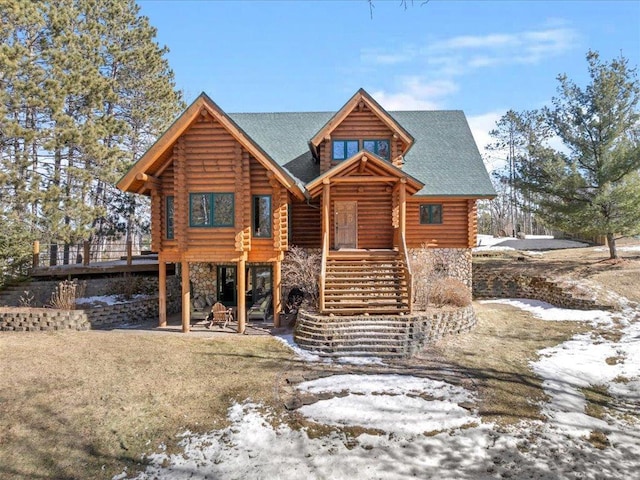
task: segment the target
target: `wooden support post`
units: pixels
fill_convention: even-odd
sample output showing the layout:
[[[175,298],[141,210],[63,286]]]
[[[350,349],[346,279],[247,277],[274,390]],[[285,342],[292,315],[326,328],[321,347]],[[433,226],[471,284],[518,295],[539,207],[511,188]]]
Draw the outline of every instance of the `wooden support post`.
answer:
[[[90,263],[90,242],[88,241],[84,241],[83,244],[83,265],[87,267]]]
[[[280,327],[280,313],[282,309],[281,286],[281,261],[276,261],[273,265],[273,315],[274,325],[275,329]]]
[[[245,332],[246,313],[246,303],[245,299],[246,285],[246,253],[244,253],[237,263],[237,329],[237,333],[242,334]]]
[[[132,241],[130,240],[129,239],[126,243],[126,252],[127,262],[127,266],[130,266],[132,263]]]
[[[183,259],[181,263],[181,272],[182,294],[182,333],[189,333],[190,329],[190,311],[191,307],[190,300],[190,289],[189,266],[189,262]]]
[[[166,263],[162,255],[160,254],[158,259],[159,271],[158,283],[159,305],[159,327],[166,327],[167,321],[167,302],[166,267]]]
[[[40,242],[36,239],[33,244],[33,253],[32,266],[34,269],[39,267],[40,255]]]
[[[322,211],[322,232],[328,232],[329,244],[330,244],[330,205],[330,184],[328,178],[323,181],[323,188]],[[326,249],[330,246],[324,244],[322,248]]]
[[[406,188],[407,178],[400,178],[399,201],[399,229],[400,239],[406,239]]]

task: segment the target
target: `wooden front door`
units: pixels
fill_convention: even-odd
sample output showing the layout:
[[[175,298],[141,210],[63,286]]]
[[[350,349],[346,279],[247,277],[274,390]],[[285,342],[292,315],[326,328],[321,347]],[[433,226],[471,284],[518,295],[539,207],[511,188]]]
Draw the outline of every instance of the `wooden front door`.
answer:
[[[335,215],[335,239],[334,244],[336,249],[345,248],[357,248],[357,201],[337,201],[334,203]]]

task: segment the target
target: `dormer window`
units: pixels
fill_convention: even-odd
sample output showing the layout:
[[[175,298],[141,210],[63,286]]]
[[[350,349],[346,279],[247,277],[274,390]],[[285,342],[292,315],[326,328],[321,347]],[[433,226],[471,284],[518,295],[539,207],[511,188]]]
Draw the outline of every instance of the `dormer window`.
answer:
[[[363,149],[373,153],[382,158],[386,160],[390,160],[390,144],[389,140],[383,139],[385,140],[364,140],[363,145]]]
[[[333,140],[332,145],[332,159],[336,161],[341,161],[349,158],[358,153],[359,149],[359,140]]]

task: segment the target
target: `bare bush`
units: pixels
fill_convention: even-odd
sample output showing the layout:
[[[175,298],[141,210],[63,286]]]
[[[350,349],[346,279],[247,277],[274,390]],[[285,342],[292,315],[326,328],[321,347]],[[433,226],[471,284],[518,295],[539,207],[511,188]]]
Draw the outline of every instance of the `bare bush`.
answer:
[[[25,290],[21,296],[19,300],[20,306],[28,308],[29,307],[33,307],[35,298],[32,292]]]
[[[86,283],[84,282],[79,283],[75,280],[72,281],[66,280],[59,283],[55,290],[52,294],[50,302],[50,306],[56,309],[69,310],[75,309],[76,303],[76,299],[83,297],[86,289]]]
[[[470,305],[472,302],[472,296],[470,291],[466,285],[458,279],[450,278],[444,278],[434,283],[431,293],[431,301],[434,305],[441,306],[445,305],[450,306],[464,307]]]
[[[304,292],[308,303],[312,308],[317,308],[319,292],[318,287],[318,279],[320,272],[321,257],[320,253],[309,251],[295,246],[291,246],[282,265],[282,285],[287,292],[294,288],[298,288]]]

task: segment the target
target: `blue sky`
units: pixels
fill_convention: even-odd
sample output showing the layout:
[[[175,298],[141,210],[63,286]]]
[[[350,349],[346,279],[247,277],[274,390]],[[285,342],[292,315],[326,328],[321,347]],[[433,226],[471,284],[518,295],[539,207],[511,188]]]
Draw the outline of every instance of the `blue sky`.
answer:
[[[367,89],[386,109],[464,109],[481,150],[489,140],[488,132],[507,109],[522,110],[543,107],[556,93],[558,74],[565,73],[581,86],[588,81],[585,56],[588,49],[597,50],[606,61],[623,54],[634,67],[640,63],[640,1],[543,1],[479,1],[431,0],[427,3],[416,0],[405,11],[398,0],[375,0],[372,19],[366,0],[282,1],[194,1],[138,0],[142,12],[158,30],[157,41],[169,47],[168,59],[188,103],[203,90],[227,112],[268,111],[336,111],[360,87]]]

